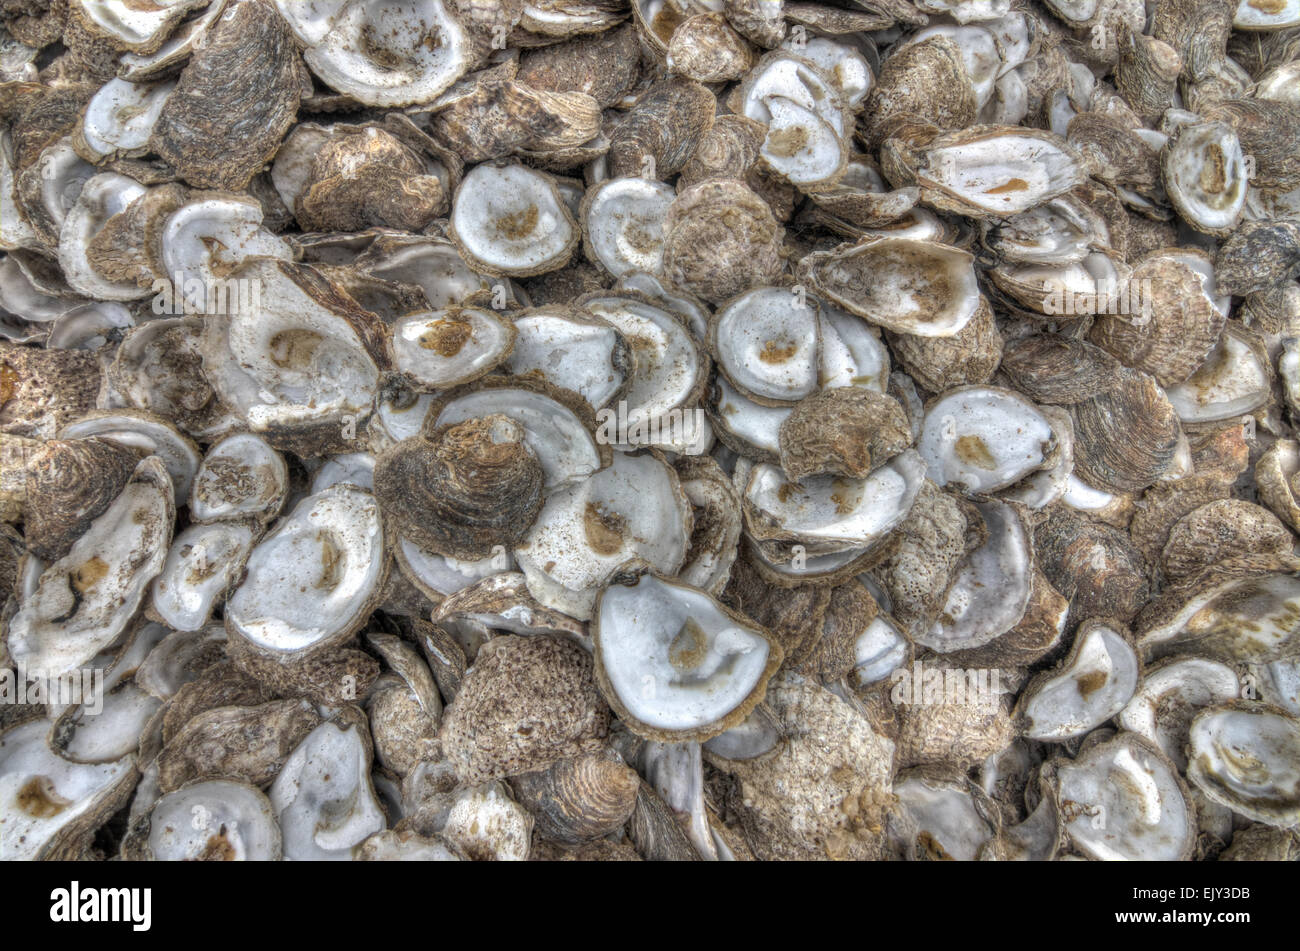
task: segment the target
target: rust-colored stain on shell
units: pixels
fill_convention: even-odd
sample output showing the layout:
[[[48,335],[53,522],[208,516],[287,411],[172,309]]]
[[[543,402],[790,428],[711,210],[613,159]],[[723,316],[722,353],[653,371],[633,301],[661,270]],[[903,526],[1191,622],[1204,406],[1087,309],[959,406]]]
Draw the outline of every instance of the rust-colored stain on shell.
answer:
[[[440,356],[446,358],[455,357],[472,337],[473,332],[471,324],[465,321],[452,319],[441,319],[434,322],[419,338],[419,344],[422,348],[434,351]]]
[[[62,812],[71,802],[58,796],[49,779],[43,776],[33,776],[16,792],[16,804],[20,811],[34,819],[50,819]]]
[[[959,459],[969,465],[986,470],[996,469],[997,463],[995,458],[981,437],[972,435],[960,436],[955,442],[954,450]]]
[[[624,533],[627,528],[626,519],[617,512],[606,511],[598,503],[588,502],[585,507],[584,520],[584,533],[589,546],[600,555],[614,555],[624,548]]]

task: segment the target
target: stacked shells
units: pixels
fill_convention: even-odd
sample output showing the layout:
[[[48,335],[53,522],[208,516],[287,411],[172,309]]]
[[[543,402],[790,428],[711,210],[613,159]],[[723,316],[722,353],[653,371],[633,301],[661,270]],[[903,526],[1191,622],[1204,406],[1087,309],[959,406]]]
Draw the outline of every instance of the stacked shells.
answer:
[[[1296,855],[1300,796],[1300,63],[1293,6],[1170,0],[1141,4],[632,0],[568,3],[33,0],[0,9],[0,684],[23,684],[22,701],[0,703],[0,858],[484,860],[1211,859]],[[101,673],[99,699],[27,689]]]

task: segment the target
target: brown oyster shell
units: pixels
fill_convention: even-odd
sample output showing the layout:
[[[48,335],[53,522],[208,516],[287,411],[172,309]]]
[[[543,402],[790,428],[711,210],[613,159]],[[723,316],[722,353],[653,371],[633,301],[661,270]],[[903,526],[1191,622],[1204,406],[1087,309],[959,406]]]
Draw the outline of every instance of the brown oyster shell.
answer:
[[[188,183],[204,188],[242,189],[276,150],[295,118],[300,96],[309,79],[290,29],[268,0],[249,0],[234,6],[211,26],[201,47],[194,52],[160,115],[150,139],[150,147]]]
[[[663,222],[663,273],[671,283],[712,303],[720,303],[753,286],[766,283],[776,277],[782,268],[781,247],[784,230],[776,221],[768,204],[743,183],[727,179],[711,179],[689,187],[672,202]]]
[[[387,520],[392,523],[398,534],[435,553],[471,560],[488,557],[499,544],[507,551],[528,531],[542,506],[543,468],[524,442],[522,428],[506,417],[491,416],[438,428],[428,435],[407,438],[381,454],[375,464],[375,493]]]
[[[797,482],[807,476],[829,474],[861,479],[912,444],[912,433],[904,410],[893,398],[863,387],[840,387],[814,393],[799,402],[780,427],[780,463],[789,478]]]
[[[609,710],[597,689],[592,657],[586,650],[569,640],[540,635],[532,637],[505,636],[494,638],[483,646],[455,698],[446,708],[440,737],[447,757],[462,783],[471,784],[546,768],[561,759],[599,748],[608,731]]]
[[[612,750],[605,749],[558,761],[546,769],[512,776],[509,781],[516,798],[534,817],[536,830],[545,838],[566,845],[578,845],[616,832],[627,822],[636,806],[641,780]]]
[[[695,81],[678,77],[659,82],[645,92],[610,135],[609,172],[611,177],[639,176],[650,170],[648,177],[666,179],[680,172],[694,151],[699,139],[713,125],[716,102],[708,88]],[[645,169],[647,158],[653,162],[653,170]]]

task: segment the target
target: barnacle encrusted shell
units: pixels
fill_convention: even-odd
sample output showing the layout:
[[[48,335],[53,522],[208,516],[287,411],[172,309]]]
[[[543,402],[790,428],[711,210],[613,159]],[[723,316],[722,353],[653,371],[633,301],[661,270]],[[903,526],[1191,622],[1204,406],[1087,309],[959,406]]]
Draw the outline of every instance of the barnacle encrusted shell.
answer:
[[[725,761],[707,753],[708,759],[735,775],[740,785],[732,801],[759,859],[866,859],[883,857],[881,837],[885,813],[891,804],[894,746],[855,705],[814,683],[795,676],[787,676],[769,686],[768,702],[784,738],[771,753],[748,761]]]
[[[556,761],[600,748],[608,730],[609,710],[597,690],[591,655],[571,640],[546,636],[522,637],[508,635],[494,638],[482,647],[454,699],[445,709],[441,734],[444,750],[460,781],[470,785],[493,779],[546,768]]]
[[[469,560],[488,557],[496,546],[511,547],[529,530],[543,503],[544,472],[534,453],[526,446],[524,429],[506,416],[494,415],[440,427],[427,436],[417,436],[400,442],[380,455],[375,466],[375,493],[387,519],[397,533],[436,553]]]
[[[203,44],[195,51],[163,108],[150,138],[150,148],[175,168],[182,178],[196,187],[242,189],[275,151],[294,120],[307,73],[298,57],[290,29],[268,0],[249,0],[232,5],[207,31]]]

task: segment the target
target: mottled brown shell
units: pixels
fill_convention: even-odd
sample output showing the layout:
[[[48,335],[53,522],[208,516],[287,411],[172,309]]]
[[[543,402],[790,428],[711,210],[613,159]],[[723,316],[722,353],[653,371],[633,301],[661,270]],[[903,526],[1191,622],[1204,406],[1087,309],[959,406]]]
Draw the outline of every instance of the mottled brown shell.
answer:
[[[1215,287],[1218,294],[1239,296],[1271,288],[1295,274],[1300,265],[1300,223],[1286,219],[1245,221],[1220,247],[1215,264]]]
[[[1004,339],[997,327],[992,307],[983,295],[974,315],[960,331],[950,337],[928,337],[886,331],[885,335],[892,351],[908,374],[923,388],[937,394],[958,386],[979,385],[990,381],[1003,359]]]
[[[960,49],[950,38],[935,36],[903,48],[889,56],[881,66],[879,77],[868,98],[859,123],[858,135],[869,149],[878,148],[885,138],[894,133],[893,121],[900,117],[931,123],[941,131],[961,129],[974,123],[977,112],[976,95]]]
[[[788,663],[792,665],[802,662],[820,638],[831,597],[831,589],[822,585],[803,584],[787,588],[776,588],[769,584],[748,561],[739,558],[732,569],[730,580],[721,599],[768,631],[783,650]]]
[[[323,719],[306,700],[279,700],[254,707],[226,707],[210,710],[193,717],[158,754],[158,778],[160,791],[169,792],[191,782],[210,779],[226,779],[261,786],[273,780],[295,748]]]
[[[581,92],[593,97],[602,108],[607,108],[622,99],[635,83],[640,71],[640,52],[635,27],[629,23],[616,29],[592,36],[577,37],[558,44],[524,52],[520,59],[516,79],[536,89],[557,92]]]
[[[756,163],[767,128],[755,120],[739,115],[729,114],[717,118],[711,129],[701,137],[693,155],[683,168],[676,184],[679,192],[698,182],[711,178],[731,178],[743,180]]]
[[[779,274],[782,267],[781,251],[784,229],[778,224],[766,202],[741,182],[725,179],[712,179],[686,188],[670,205],[663,224],[664,259],[663,272],[670,282],[712,303],[719,303],[755,286],[770,282]]]
[[[581,145],[595,138],[601,132],[601,107],[595,99],[583,92],[538,90],[512,80],[483,80],[434,117],[431,127],[437,136],[448,143],[465,161],[476,162],[505,157],[518,150],[543,152]]]
[[[1009,376],[1016,389],[1038,403],[1068,406],[1091,399],[1112,385],[1120,362],[1093,344],[1056,334],[1036,334],[1009,341],[1003,351],[1000,369]]]
[[[603,837],[617,831],[627,822],[636,805],[641,779],[611,750],[605,749],[556,762],[546,769],[513,776],[509,781],[516,798],[534,817],[536,830],[546,838],[569,846]]]
[[[251,0],[233,6],[209,28],[202,46],[194,52],[161,112],[150,139],[150,148],[177,170],[178,175],[193,186],[240,190],[276,151],[295,118],[301,94],[310,80],[289,27],[268,0]]]
[[[573,641],[541,635],[530,637],[504,636],[492,639],[481,648],[457,695],[445,710],[441,734],[445,754],[462,782],[469,785],[549,767],[555,761],[601,747],[608,730],[609,709],[597,690],[592,655]]]
[[[1139,315],[1099,315],[1088,336],[1090,341],[1108,352],[1129,367],[1151,373],[1164,387],[1183,382],[1202,365],[1221,335],[1226,319],[1202,289],[1200,276],[1183,260],[1155,253],[1141,262],[1133,269],[1130,286],[1136,286],[1150,312]]]
[[[689,17],[676,28],[668,45],[667,64],[670,71],[690,79],[705,83],[731,82],[743,78],[755,61],[752,48],[728,23],[726,17],[718,13],[704,13]]]
[[[862,479],[912,444],[912,434],[906,415],[897,400],[866,388],[849,386],[823,390],[801,400],[780,426],[779,437],[781,466],[791,480],[798,481],[808,476],[827,474]]]
[[[1076,434],[1075,453],[1076,471],[1090,484],[1115,492],[1135,492],[1150,486],[1165,472],[1173,461],[1181,430],[1178,417],[1167,396],[1152,377],[1138,371],[1121,369],[1112,379],[1107,389],[1073,407]]]
[[[1159,482],[1147,489],[1135,511],[1129,527],[1131,538],[1138,549],[1151,564],[1159,564],[1171,530],[1178,521],[1196,509],[1211,502],[1228,498],[1231,493],[1231,482],[1217,474],[1198,474],[1168,482]]]
[[[306,185],[297,198],[294,214],[304,231],[359,231],[371,226],[396,228],[405,231],[419,231],[448,208],[447,196],[437,176],[427,174],[419,157],[393,135],[380,129],[370,128],[350,133],[335,133],[315,155]]]
[[[1050,507],[1048,516],[1033,532],[1038,565],[1051,583],[1071,603],[1071,621],[1088,617],[1115,617],[1128,624],[1151,594],[1147,564],[1124,532],[1083,515],[1060,502]]]
[[[49,562],[62,558],[96,518],[107,509],[129,480],[140,458],[139,451],[98,439],[89,438],[83,440],[49,441],[35,449],[28,458],[25,467],[24,533],[29,550]],[[13,437],[0,436],[0,448]]]
[[[1250,183],[1254,189],[1288,191],[1300,185],[1300,107],[1283,102],[1253,99],[1229,99],[1209,105],[1201,111],[1204,119],[1225,121],[1236,132],[1244,154],[1252,156],[1255,162],[1255,174]]]
[[[640,176],[668,179],[682,170],[701,138],[712,126],[717,103],[711,91],[700,83],[677,76],[657,83],[641,96],[610,136],[609,171],[611,177]],[[646,168],[648,158],[653,164],[653,170]]]
[[[1178,50],[1161,40],[1124,27],[1119,38],[1118,62],[1114,71],[1115,83],[1119,92],[1147,126],[1154,126],[1172,104],[1177,80],[1184,64]]]
[[[410,437],[382,453],[375,463],[375,493],[386,518],[400,534],[426,549],[457,558],[478,559],[490,556],[495,545],[510,547],[528,531],[541,508],[544,473],[536,457],[525,444],[522,429],[506,417],[492,416],[441,427],[427,436]]]
[[[1295,537],[1272,513],[1260,506],[1238,499],[1223,499],[1201,506],[1179,520],[1170,531],[1163,553],[1163,565],[1167,576],[1174,584],[1194,577],[1207,568],[1251,555],[1274,555],[1278,560],[1278,571],[1300,571],[1300,562],[1295,555]]]

